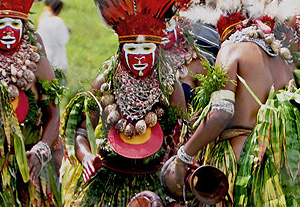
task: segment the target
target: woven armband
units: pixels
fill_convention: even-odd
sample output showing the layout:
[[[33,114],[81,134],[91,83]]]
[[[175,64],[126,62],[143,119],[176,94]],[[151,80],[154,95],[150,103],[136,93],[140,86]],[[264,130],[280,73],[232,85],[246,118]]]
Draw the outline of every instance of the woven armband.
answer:
[[[183,162],[187,164],[192,163],[194,158],[194,157],[187,154],[186,153],[184,150],[184,146],[181,146],[178,151],[177,154],[179,159]]]
[[[42,167],[42,168],[46,166],[46,164],[50,161],[52,157],[51,152],[51,150],[47,143],[40,141],[35,145],[33,146],[31,150],[34,152],[39,159],[41,163]]]
[[[212,110],[221,110],[225,111],[231,115],[231,117],[233,117],[235,110],[234,104],[235,100],[235,93],[229,90],[218,90],[220,91],[216,91],[211,94],[211,98],[210,101],[212,106]]]
[[[82,128],[78,128],[76,131],[76,135],[81,135],[85,137],[86,138],[88,138],[88,134],[86,129]]]

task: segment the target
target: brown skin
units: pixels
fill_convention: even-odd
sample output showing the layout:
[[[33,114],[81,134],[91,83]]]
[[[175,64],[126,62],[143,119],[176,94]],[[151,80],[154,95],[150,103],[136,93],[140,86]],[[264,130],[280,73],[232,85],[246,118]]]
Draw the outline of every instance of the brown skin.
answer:
[[[40,141],[47,143],[51,147],[56,139],[58,138],[59,130],[60,117],[60,113],[59,106],[55,106],[52,100],[48,106],[44,107],[43,116],[47,117],[47,119],[43,126],[43,133]],[[52,80],[55,79],[55,75],[50,64],[47,59],[42,55],[40,61],[37,65],[37,70],[35,73],[36,77],[48,80]],[[26,153],[28,161],[30,177],[31,182],[37,178],[41,168],[41,164],[40,161],[33,151],[27,151]],[[37,80],[35,80],[35,84],[32,85],[31,89],[35,94],[37,100],[41,98],[37,91],[38,91],[36,84]],[[43,46],[42,42],[39,43]],[[41,41],[41,39],[38,40]]]
[[[205,58],[203,57],[195,59],[189,64],[185,65],[188,68],[189,72],[187,76],[182,78],[179,78],[180,81],[189,85],[193,88],[194,88],[200,85],[199,81],[193,76],[196,74],[206,74],[206,71],[201,63],[202,60],[205,60]]]
[[[99,156],[98,155],[96,156],[91,153],[91,150],[90,145],[87,139],[81,135],[77,135],[75,139],[75,152],[77,159],[81,162],[83,166],[83,176],[84,182],[88,182],[91,178],[101,166],[101,161]],[[179,81],[176,81],[175,87],[175,91],[174,92],[170,98],[170,102],[173,104],[180,105],[184,111],[185,109],[186,111],[186,105],[184,96],[184,92]],[[100,88],[103,83],[103,74],[100,74],[95,80],[93,84],[92,83],[92,88],[96,89],[100,89]],[[83,122],[80,127],[85,129],[85,122]],[[82,163],[84,158],[86,158],[86,162]]]
[[[240,43],[223,43],[221,48],[217,57],[216,65],[224,65],[228,74],[229,79],[237,81],[237,86],[230,83],[226,84],[225,89],[233,91],[235,94],[235,113],[232,119],[230,114],[222,110],[215,111],[211,111],[203,122],[199,126],[189,141],[185,144],[184,149],[188,155],[194,156],[205,146],[210,142],[217,138],[225,128],[240,126],[244,127],[253,128],[256,122],[256,116],[260,106],[255,100],[246,88],[238,79],[236,73],[244,79],[262,103],[265,103],[272,85],[274,85],[275,90],[282,89],[293,77],[293,66],[287,64],[280,56],[274,57],[270,57],[258,46],[254,43],[250,42],[244,42]],[[237,161],[239,159],[242,148],[247,136],[240,136],[231,140],[231,144],[235,153]],[[183,185],[183,179],[186,173],[187,166],[181,165],[176,165],[176,182]],[[177,161],[181,162],[177,156]]]

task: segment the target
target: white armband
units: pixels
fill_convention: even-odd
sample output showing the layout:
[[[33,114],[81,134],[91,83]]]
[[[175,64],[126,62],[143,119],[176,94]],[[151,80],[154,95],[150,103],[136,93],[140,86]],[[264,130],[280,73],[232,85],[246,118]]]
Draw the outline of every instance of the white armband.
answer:
[[[187,164],[192,163],[194,158],[194,157],[187,154],[186,153],[184,150],[184,146],[181,146],[178,151],[177,154],[179,159],[183,162]]]
[[[211,94],[211,98],[210,101],[212,106],[212,110],[223,110],[231,114],[232,118],[233,117],[235,110],[234,106],[235,100],[235,93],[229,90],[218,90],[220,91],[216,91]]]

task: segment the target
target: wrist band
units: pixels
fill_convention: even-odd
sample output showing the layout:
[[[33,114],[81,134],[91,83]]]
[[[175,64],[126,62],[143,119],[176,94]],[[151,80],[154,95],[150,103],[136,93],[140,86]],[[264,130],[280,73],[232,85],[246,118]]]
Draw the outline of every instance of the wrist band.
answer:
[[[41,141],[40,140],[37,144],[32,147],[31,151],[33,151],[39,159],[41,163],[42,167],[41,169],[49,162],[52,157],[51,152],[51,150],[47,143]]]
[[[187,164],[192,163],[194,158],[194,156],[191,156],[187,154],[186,153],[184,150],[184,146],[181,146],[178,151],[177,154],[179,159],[183,162]]]
[[[81,135],[85,137],[86,138],[88,138],[88,134],[86,129],[82,128],[78,128],[76,131],[77,136],[78,135]]]

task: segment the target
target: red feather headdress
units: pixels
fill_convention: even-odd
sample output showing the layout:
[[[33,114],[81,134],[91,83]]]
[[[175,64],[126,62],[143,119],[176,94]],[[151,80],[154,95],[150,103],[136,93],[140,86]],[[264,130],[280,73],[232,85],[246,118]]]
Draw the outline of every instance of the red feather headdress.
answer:
[[[17,18],[25,20],[29,19],[28,18],[28,14],[32,5],[34,0],[0,0],[0,18],[5,17],[10,17]]]
[[[175,0],[95,0],[95,2],[101,17],[107,25],[110,25],[115,31],[118,34],[120,43],[135,42],[150,42],[160,44],[163,34],[163,29],[165,29],[164,14],[171,8],[175,2]]]
[[[183,11],[188,9],[193,3],[193,1],[191,0],[176,0],[175,6],[176,5],[180,10],[184,10]]]
[[[216,26],[217,30],[221,37],[221,40],[222,42],[227,39],[227,38],[231,33],[235,31],[237,26],[240,25],[245,18],[242,15],[242,13],[238,12],[237,13],[229,14],[225,16],[223,15],[221,15],[218,21]]]

